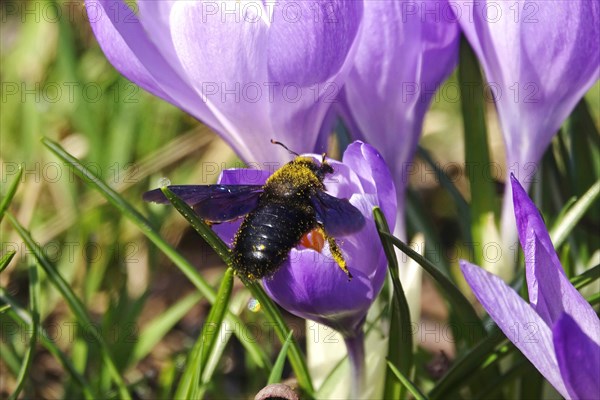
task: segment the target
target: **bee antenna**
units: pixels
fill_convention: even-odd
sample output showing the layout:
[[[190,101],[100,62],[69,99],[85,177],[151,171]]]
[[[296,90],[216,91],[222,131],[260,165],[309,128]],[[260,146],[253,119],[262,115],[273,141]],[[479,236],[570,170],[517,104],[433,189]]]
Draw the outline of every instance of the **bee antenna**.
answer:
[[[282,146],[285,149],[290,153],[296,156],[299,156],[299,154],[291,150],[286,146],[282,143],[273,139],[271,139],[271,143],[274,144]]]

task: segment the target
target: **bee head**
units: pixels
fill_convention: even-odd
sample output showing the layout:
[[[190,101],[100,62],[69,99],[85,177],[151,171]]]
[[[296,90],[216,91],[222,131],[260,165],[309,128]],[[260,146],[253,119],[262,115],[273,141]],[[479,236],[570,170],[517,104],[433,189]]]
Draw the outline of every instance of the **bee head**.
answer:
[[[334,172],[333,168],[326,160],[326,155],[324,152],[321,163],[316,162],[312,157],[302,156],[286,147],[285,145],[280,142],[276,141],[272,139],[271,143],[282,146],[284,148],[291,154],[296,156],[295,159],[288,164],[289,165],[301,166],[303,168],[308,169],[313,176],[313,180],[315,176],[321,183],[322,183],[326,175]],[[296,179],[300,176],[296,175]],[[306,180],[307,183],[311,180]]]
[[[311,157],[301,156],[296,157],[292,162],[297,165],[301,165],[306,168],[307,168],[322,182],[327,174],[330,174],[334,172],[333,168],[325,159],[325,153],[323,156],[323,160],[320,164]]]
[[[329,174],[333,173],[334,171],[333,167],[326,161],[326,154],[323,154],[323,160],[318,169],[315,173],[319,178],[322,182],[323,181],[326,175]]]

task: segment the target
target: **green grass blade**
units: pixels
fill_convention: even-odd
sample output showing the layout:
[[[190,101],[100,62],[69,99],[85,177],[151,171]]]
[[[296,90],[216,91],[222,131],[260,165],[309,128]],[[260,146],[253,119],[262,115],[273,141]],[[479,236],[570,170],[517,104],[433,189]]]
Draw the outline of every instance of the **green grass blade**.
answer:
[[[128,217],[155,245],[169,257],[182,258],[176,264],[188,278],[205,296],[211,303],[214,302],[215,294],[212,288],[189,263],[185,262],[181,256],[176,256],[177,251],[161,239],[157,231],[153,228],[148,220],[128,203],[116,192],[108,185],[95,175],[75,158],[68,153],[58,144],[44,137],[41,142],[48,148],[58,157],[63,161],[72,167],[73,172],[82,179],[89,185],[98,191],[124,215]]]
[[[495,229],[495,217],[499,213],[495,190],[494,183],[488,176],[492,175],[486,171],[491,165],[485,120],[484,99],[484,87],[480,69],[476,56],[465,38],[462,36],[460,46],[460,59],[458,71],[464,129],[465,155],[465,163],[467,167],[467,173],[470,185],[471,201],[470,207],[471,219],[471,229],[473,241],[484,244],[489,238],[490,228]],[[474,252],[475,264],[484,265],[485,261],[481,252]]]
[[[90,400],[99,397],[94,395],[93,389],[86,380],[76,369],[69,359],[56,345],[53,341],[49,339],[50,336],[40,325],[38,337],[41,343],[53,356],[59,360],[62,365],[81,388],[85,398]],[[32,331],[32,327],[33,321],[31,316],[28,312],[18,305],[16,301],[8,295],[4,289],[0,287],[0,300],[5,303],[8,308],[5,313],[14,321],[24,327],[28,331]]]
[[[571,197],[565,202],[560,211],[557,215],[555,222],[555,226],[559,221],[563,220],[566,214],[577,201],[577,197],[573,196],[574,197]]]
[[[233,328],[226,319],[218,331],[219,340],[217,340],[212,350],[209,358],[203,368],[200,384],[200,389],[199,397],[203,397],[204,391],[208,389],[210,384],[213,380],[213,377],[219,366],[229,342],[233,335]],[[244,311],[250,297],[249,291],[239,291],[236,295],[231,298],[229,309],[233,312],[238,314]],[[263,371],[256,370],[250,361],[247,363],[247,368],[254,371],[257,377],[264,376]]]
[[[454,337],[457,341],[463,339],[470,347],[487,337],[484,327],[475,310],[469,301],[455,285],[427,259],[398,239],[385,232],[381,232],[380,235],[384,235],[397,247],[424,268],[427,273],[435,280],[451,305],[465,332],[459,330],[453,331],[462,334],[460,337]],[[478,390],[480,386],[484,385],[494,377],[494,371],[489,370],[483,372],[478,380],[474,381],[471,390]]]
[[[67,304],[85,331],[97,341],[104,362],[114,382],[118,389],[120,397],[124,399],[131,399],[126,386],[116,366],[106,343],[98,331],[92,328],[93,325],[83,305],[74,293],[69,285],[56,269],[52,263],[46,259],[43,251],[30,235],[18,222],[11,214],[7,214],[10,222],[23,240],[28,249],[32,252],[38,263],[43,269],[49,280],[61,294]]]
[[[468,343],[472,344],[476,343],[486,337],[486,333],[481,321],[470,302],[454,284],[429,261],[397,238],[387,233],[380,231],[380,234],[390,240],[394,245],[424,268],[425,271],[436,281],[451,304],[453,305],[458,317],[461,319],[465,327],[473,328],[465,335],[465,339]]]
[[[20,370],[21,361],[20,359],[14,350],[14,348],[4,341],[0,341],[0,353],[2,356],[2,361],[8,370],[15,376],[17,376]]]
[[[427,396],[423,394],[417,386],[396,367],[389,361],[387,363],[389,368],[401,383],[414,397],[417,400],[427,400]]]
[[[216,300],[216,294],[212,287],[206,282],[194,267],[186,259],[161,237],[157,230],[152,227],[150,222],[128,203],[116,192],[84,166],[79,161],[64,150],[61,146],[47,138],[43,138],[42,143],[62,161],[71,167],[73,172],[91,187],[99,192],[105,199],[115,207],[127,218],[136,225],[147,238],[170,259],[211,304]],[[258,345],[256,341],[239,339],[254,361],[260,368],[269,368],[270,364],[269,358],[263,349]],[[243,325],[242,321],[232,313],[228,313],[227,319],[235,327]]]
[[[190,389],[188,393],[187,399],[200,399],[201,395],[204,391],[200,384],[201,380],[201,376],[203,369],[204,364],[200,364],[203,366],[198,367],[194,374],[192,376],[192,380],[190,385]],[[204,341],[200,350],[201,353],[204,353]]]
[[[225,313],[228,308],[232,293],[234,272],[232,268],[227,268],[221,282],[217,296],[217,300],[211,308],[204,325],[202,335],[202,339],[204,343],[201,359],[201,365],[205,366],[216,341],[218,337],[219,327],[222,325]]]
[[[200,300],[202,296],[200,292],[195,292],[180,300],[149,322],[141,333],[136,343],[133,351],[132,362],[136,363],[148,355],[155,346]]]
[[[158,394],[157,399],[169,399],[173,398],[173,394],[172,389],[174,387],[174,383],[176,374],[176,363],[172,359],[166,360],[165,366],[161,370],[158,377]]]
[[[431,216],[424,206],[422,201],[415,191],[408,188],[407,193],[406,205],[407,225],[415,232],[419,232],[423,234],[425,238],[424,242],[425,248],[423,252],[426,258],[430,258],[430,261],[435,262],[436,267],[451,280],[453,279],[450,269],[449,261],[447,257],[440,257],[435,251],[428,251],[427,245],[441,242],[441,238],[435,226]],[[469,236],[471,235],[469,226]]]
[[[267,385],[273,384],[277,383],[281,381],[284,366],[287,355],[287,351],[291,342],[292,337],[293,333],[293,330],[291,330],[287,337],[274,364],[268,379]]]
[[[389,335],[388,359],[393,363],[398,365],[404,376],[410,376],[413,366],[413,342],[411,326],[410,310],[399,277],[398,263],[394,248],[387,237],[382,235],[382,233],[390,234],[388,225],[384,215],[378,207],[373,208],[374,219],[379,233],[380,239],[388,261],[388,269],[390,274],[393,287],[393,291],[391,307],[391,315]],[[403,398],[404,394],[400,382],[392,377],[392,373],[386,373],[384,392],[384,398]]]
[[[571,282],[574,286],[578,290],[588,285],[596,280],[600,279],[600,264],[599,264],[576,276],[571,279]]]
[[[202,333],[195,343],[186,360],[186,367],[183,373],[173,398],[176,399],[192,399],[191,392],[195,391],[193,387],[195,383],[199,383],[194,375],[195,374],[199,377],[201,373],[201,358],[203,350],[204,342],[202,339]]]
[[[502,391],[502,389],[508,387],[509,384],[521,376],[527,376],[527,382],[522,382],[522,385],[529,385],[529,380],[533,375],[531,370],[533,367],[528,361],[521,361],[512,366],[512,367],[509,371],[496,377],[493,383],[480,392],[475,394],[473,398],[478,400],[493,399],[497,398]]]
[[[502,343],[507,341],[506,337],[502,334],[498,328],[495,328],[488,337],[470,349],[460,358],[456,360],[452,366],[429,393],[430,399],[441,399],[446,398],[447,393],[459,388],[462,382],[467,378],[475,373],[486,361],[495,348]]]
[[[456,388],[449,393],[444,394],[444,397],[448,397],[449,395],[457,393],[463,387],[470,387],[472,393],[476,393],[486,389],[484,388],[491,386],[496,379],[501,373],[499,367],[499,363],[510,355],[516,352],[516,348],[510,341],[493,350],[489,355],[488,353],[482,363],[473,371],[467,376],[462,379],[458,388]],[[478,385],[477,390],[473,391],[474,383],[481,381],[481,375],[485,373],[490,373],[490,371],[494,373],[494,377],[486,382],[486,385]]]
[[[23,172],[21,165],[19,165],[17,174],[10,185],[8,190],[2,199],[0,203],[0,222],[1,222],[7,209],[11,202],[17,190],[20,183]]]
[[[228,247],[204,221],[199,218],[192,208],[180,199],[164,185],[161,190],[166,197],[177,210],[196,231],[215,251],[223,261],[229,265],[230,263],[230,251]]]
[[[241,276],[240,279],[259,303],[264,311],[267,317],[273,325],[275,332],[283,345],[291,331],[287,325],[281,313],[277,307],[268,296],[260,284],[256,282],[251,282]],[[314,389],[305,359],[295,338],[292,336],[288,354],[289,359],[299,384],[309,397],[313,397]]]
[[[520,388],[519,389],[518,398],[523,399],[541,399],[545,396],[543,395],[545,383],[545,378],[529,363],[529,367],[527,370],[527,375],[526,380],[521,380]],[[506,384],[510,384],[510,382],[505,382]]]
[[[433,158],[425,148],[418,146],[417,155],[423,159],[434,172],[440,184],[451,196],[457,208],[459,222],[467,243],[472,243],[471,230],[471,213],[469,205],[454,183],[445,172]]]
[[[599,292],[586,297],[586,302],[587,300],[589,304],[590,303],[591,306],[595,306],[596,304],[600,302],[600,292]]]
[[[219,328],[223,322],[229,303],[233,286],[233,270],[227,267],[217,294],[217,298],[210,311],[207,317],[202,330],[188,358],[188,361],[174,398],[196,398],[200,380],[201,373],[206,363],[218,336]]]
[[[40,286],[38,277],[37,264],[34,263],[29,266],[29,292],[31,312],[31,335],[28,348],[23,359],[19,373],[16,380],[16,384],[13,393],[9,396],[9,400],[13,400],[17,399],[25,383],[29,370],[31,366],[37,343],[39,324],[40,326],[39,301],[39,296]]]
[[[172,193],[167,187],[160,188],[173,205],[200,235],[204,238],[208,238],[207,242],[211,245],[216,252],[221,255],[226,264],[230,262],[230,252],[227,246],[206,223],[202,220],[193,212],[192,208]],[[239,276],[240,279],[248,289],[256,300],[258,300],[267,317],[274,325],[275,331],[278,337],[283,344],[289,334],[290,330],[277,307],[267,295],[259,284],[255,281],[249,281],[245,276]],[[288,351],[290,362],[298,380],[299,385],[308,393],[312,394],[314,390],[305,360],[297,343],[293,338]]]
[[[13,258],[16,253],[17,252],[13,250],[8,252],[0,259],[0,273],[9,265]]]
[[[568,185],[573,188],[573,194],[580,195],[597,180],[600,172],[600,166],[598,162],[599,139],[600,135],[596,126],[585,98],[582,98],[576,106],[563,126],[562,134],[566,142],[567,157],[565,159],[568,175]]]
[[[575,226],[581,219],[589,208],[594,204],[600,194],[600,180],[593,184],[582,197],[566,212],[561,220],[557,221],[554,227],[550,231],[550,235],[555,248],[557,248],[562,245]]]
[[[331,370],[327,375],[318,389],[315,394],[315,399],[327,398],[331,398],[330,394],[338,383],[337,379],[343,379],[342,372],[344,372],[343,367],[348,360],[348,356],[344,355]]]

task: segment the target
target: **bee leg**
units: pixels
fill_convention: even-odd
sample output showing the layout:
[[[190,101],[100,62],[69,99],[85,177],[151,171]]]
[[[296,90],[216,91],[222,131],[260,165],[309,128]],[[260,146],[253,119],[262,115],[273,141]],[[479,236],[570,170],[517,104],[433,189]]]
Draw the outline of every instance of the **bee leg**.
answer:
[[[330,251],[334,259],[343,272],[348,276],[348,280],[351,280],[353,276],[349,271],[345,260],[343,257],[341,250],[337,244],[334,238],[326,234],[323,228],[321,226],[321,230],[329,245]]]

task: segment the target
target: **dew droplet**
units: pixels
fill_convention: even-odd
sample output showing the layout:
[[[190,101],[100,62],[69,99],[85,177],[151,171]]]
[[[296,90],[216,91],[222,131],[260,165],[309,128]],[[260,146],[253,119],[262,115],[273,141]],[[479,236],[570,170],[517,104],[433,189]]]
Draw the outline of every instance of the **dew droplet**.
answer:
[[[171,185],[171,181],[166,177],[163,177],[159,179],[159,183],[158,181],[160,187],[164,187],[169,186]]]
[[[260,311],[261,307],[260,302],[257,300],[253,298],[248,302],[248,309],[253,312],[257,312]]]

